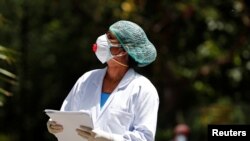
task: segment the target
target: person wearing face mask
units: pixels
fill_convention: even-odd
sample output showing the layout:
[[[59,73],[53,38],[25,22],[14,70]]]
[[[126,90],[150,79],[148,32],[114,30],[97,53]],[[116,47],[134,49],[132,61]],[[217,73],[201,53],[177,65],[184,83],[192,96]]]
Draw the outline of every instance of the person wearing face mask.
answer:
[[[121,20],[116,22],[110,26],[108,32],[98,37],[95,44],[93,46],[93,50],[101,63],[105,63],[108,65],[105,68],[92,70],[82,75],[77,81],[64,101],[60,110],[63,111],[87,111],[91,114],[94,126],[94,129],[90,129],[81,125],[76,129],[76,133],[83,138],[89,141],[154,141],[156,132],[159,101],[157,90],[151,82],[145,76],[141,75],[134,70],[134,67],[144,67],[152,63],[156,58],[157,52],[153,44],[149,40],[141,27],[135,23],[130,21]],[[63,131],[63,126],[56,122],[49,120],[47,124],[48,131],[53,134],[57,134]]]

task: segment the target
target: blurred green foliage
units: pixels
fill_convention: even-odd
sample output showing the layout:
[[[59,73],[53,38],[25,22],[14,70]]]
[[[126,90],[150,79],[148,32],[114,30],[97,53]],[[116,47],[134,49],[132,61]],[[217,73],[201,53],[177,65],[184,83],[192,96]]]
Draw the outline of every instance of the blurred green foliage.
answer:
[[[10,89],[12,88],[8,88],[14,86],[18,83],[16,83],[17,79],[16,75],[12,72],[10,71],[14,69],[11,68],[14,67],[13,64],[15,61],[16,56],[17,58],[17,54],[16,52],[12,50],[7,48],[0,45],[0,106],[2,106],[4,105],[4,101],[6,96],[12,96],[12,92],[11,91],[6,89],[6,88]]]
[[[250,108],[249,109],[250,91],[249,87],[250,79],[250,44],[249,40],[250,18],[250,3],[246,0],[211,1],[191,0],[184,1],[180,0],[172,1],[160,0],[156,1],[150,0],[104,0],[86,1],[78,0],[66,1],[52,0],[48,1],[42,0],[33,1],[29,0],[0,0],[0,44],[21,54],[16,56],[17,66],[7,67],[14,71],[18,77],[18,85],[12,89],[13,97],[2,96],[0,101],[4,100],[4,105],[0,107],[0,141],[33,141],[56,140],[53,136],[46,131],[46,122],[48,118],[42,111],[46,108],[59,109],[63,100],[66,96],[78,77],[88,70],[96,68],[103,67],[92,52],[91,47],[97,37],[107,31],[109,26],[116,21],[122,19],[132,20],[142,26],[151,41],[157,46],[158,55],[157,60],[149,66],[138,71],[149,78],[157,88],[160,98],[160,106],[156,141],[162,141],[170,140],[174,135],[173,129],[179,123],[185,123],[191,127],[190,140],[195,141],[206,140],[206,124],[249,124]],[[6,88],[5,84],[0,83],[0,88]]]

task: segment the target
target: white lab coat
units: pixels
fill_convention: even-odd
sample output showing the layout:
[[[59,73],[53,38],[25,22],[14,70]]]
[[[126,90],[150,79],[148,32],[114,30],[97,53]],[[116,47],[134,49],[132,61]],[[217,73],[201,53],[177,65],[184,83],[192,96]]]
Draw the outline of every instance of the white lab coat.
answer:
[[[137,73],[133,69],[129,69],[117,87],[112,93],[102,108],[100,108],[100,101],[102,85],[103,79],[107,68],[102,69],[98,69],[90,71],[81,76],[77,81],[67,97],[66,97],[61,108],[62,111],[77,111],[84,110],[89,111],[92,115],[94,126],[94,128],[98,128],[106,132],[118,134],[123,136],[124,140],[131,141],[153,141],[155,136],[157,122],[157,118],[159,103],[159,99],[157,91],[150,81],[145,77]]]

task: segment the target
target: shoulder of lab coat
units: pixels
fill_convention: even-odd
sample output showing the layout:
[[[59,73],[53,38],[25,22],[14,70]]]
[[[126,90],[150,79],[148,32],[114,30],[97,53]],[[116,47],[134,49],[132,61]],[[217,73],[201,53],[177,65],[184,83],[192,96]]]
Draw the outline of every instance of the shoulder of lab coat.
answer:
[[[72,111],[74,106],[75,105],[79,103],[74,103],[72,102],[73,97],[74,97],[78,96],[75,94],[80,94],[82,90],[82,85],[85,85],[87,83],[95,83],[97,85],[98,80],[101,80],[105,73],[107,68],[102,68],[104,69],[99,69],[91,70],[87,72],[86,72],[81,76],[78,79],[69,93],[63,102],[63,103],[60,110],[63,111]],[[82,94],[84,94],[83,92]]]

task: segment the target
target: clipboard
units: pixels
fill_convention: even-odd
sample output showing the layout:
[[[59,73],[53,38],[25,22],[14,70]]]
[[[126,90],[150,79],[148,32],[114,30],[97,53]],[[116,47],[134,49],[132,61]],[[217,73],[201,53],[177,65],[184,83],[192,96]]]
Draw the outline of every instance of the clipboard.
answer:
[[[63,131],[59,133],[56,133],[55,136],[57,137],[58,141],[86,141],[88,140],[83,138],[77,134],[76,129],[80,127],[80,125],[82,125],[90,128],[93,129],[93,122],[90,113],[85,111],[62,111],[50,109],[44,109],[45,113],[54,121],[55,121],[59,124],[63,125]]]

